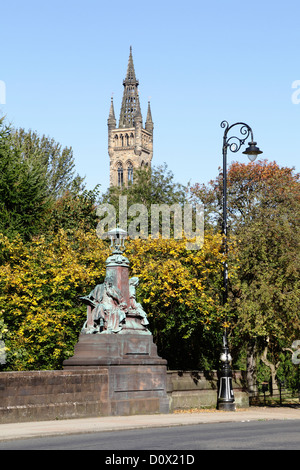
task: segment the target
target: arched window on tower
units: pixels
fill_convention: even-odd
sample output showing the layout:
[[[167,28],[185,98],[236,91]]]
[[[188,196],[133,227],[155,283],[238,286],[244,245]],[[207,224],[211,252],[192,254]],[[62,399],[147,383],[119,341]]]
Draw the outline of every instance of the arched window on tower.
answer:
[[[128,176],[127,174],[128,178],[128,185],[132,184],[133,182],[133,166],[131,162],[128,162],[128,168],[127,166]]]
[[[122,163],[118,163],[118,169],[117,167],[118,177],[118,187],[122,187],[123,185],[123,168]]]

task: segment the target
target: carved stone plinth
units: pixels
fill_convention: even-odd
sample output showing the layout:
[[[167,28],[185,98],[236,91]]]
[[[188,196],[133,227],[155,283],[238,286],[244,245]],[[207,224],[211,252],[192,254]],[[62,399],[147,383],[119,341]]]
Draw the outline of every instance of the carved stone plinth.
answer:
[[[158,356],[156,346],[153,342],[153,335],[125,334],[94,334],[90,335],[81,334],[74,351],[74,356],[64,362],[64,370],[96,369],[100,371],[104,369],[108,370],[108,396],[109,406],[108,414],[115,415],[123,415],[153,413],[169,413],[169,404],[167,393],[166,361]]]
[[[92,368],[100,366],[117,365],[132,365],[136,364],[145,365],[161,365],[166,366],[167,361],[161,358],[157,354],[157,348],[153,341],[153,335],[148,335],[130,334],[124,335],[114,334],[94,334],[90,335],[82,334],[79,337],[79,342],[76,344],[73,357],[64,361],[64,369],[67,366],[78,367],[82,366]]]

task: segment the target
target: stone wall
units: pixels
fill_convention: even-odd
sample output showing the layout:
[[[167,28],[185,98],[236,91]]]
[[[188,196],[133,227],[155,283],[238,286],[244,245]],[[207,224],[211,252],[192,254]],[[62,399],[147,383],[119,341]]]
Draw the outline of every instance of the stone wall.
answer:
[[[91,416],[110,415],[110,405],[108,401],[108,370],[97,372],[90,370],[84,371],[38,371],[26,372],[0,372],[0,423],[35,421],[76,418]]]
[[[96,370],[90,369],[53,371],[11,372],[0,372],[0,423],[35,421],[118,415],[126,415],[158,412],[167,412],[168,410],[159,408],[159,398],[160,390],[150,396],[145,383],[141,388],[126,376],[118,374],[118,380],[114,385],[115,393],[119,394],[117,401],[113,396],[111,390],[117,372],[115,368],[110,374],[109,367]],[[193,372],[167,371],[167,391],[170,413],[178,409],[201,408],[215,408],[217,397],[217,372]],[[233,383],[236,407],[249,407],[248,395],[243,389],[243,380],[240,372],[234,372]]]
[[[186,372],[180,371],[167,371],[167,392],[169,399],[169,404],[170,412],[181,409],[202,408],[216,408],[217,400],[217,386],[218,380],[216,371],[190,371]],[[247,391],[245,389],[245,383],[241,371],[233,371],[233,386],[236,408],[244,408],[249,406],[249,399]]]

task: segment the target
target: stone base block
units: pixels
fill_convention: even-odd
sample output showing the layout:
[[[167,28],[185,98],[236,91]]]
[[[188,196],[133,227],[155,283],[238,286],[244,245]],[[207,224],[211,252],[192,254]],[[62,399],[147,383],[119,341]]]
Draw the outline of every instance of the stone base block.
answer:
[[[100,371],[108,370],[108,399],[110,406],[110,415],[124,415],[154,413],[169,413],[169,402],[167,394],[167,362],[157,355],[157,349],[153,341],[152,335],[142,335],[132,334],[122,335],[100,334],[91,335],[81,334],[74,350],[74,356],[64,362],[64,370],[71,370],[91,369]]]
[[[108,334],[81,334],[79,337],[79,342],[76,344],[73,357],[64,361],[63,365],[65,370],[71,367],[99,368],[97,366],[122,365],[167,365],[167,361],[161,358],[157,354],[157,349],[153,341],[152,335],[127,334],[128,335]]]

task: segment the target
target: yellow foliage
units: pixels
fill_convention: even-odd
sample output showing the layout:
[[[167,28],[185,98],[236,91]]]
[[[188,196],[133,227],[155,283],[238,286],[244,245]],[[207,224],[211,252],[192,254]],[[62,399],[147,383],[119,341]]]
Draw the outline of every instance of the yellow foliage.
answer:
[[[17,370],[59,368],[64,358],[73,353],[73,349],[86,316],[86,308],[79,302],[78,296],[88,294],[96,284],[103,281],[105,274],[105,262],[110,253],[109,243],[98,238],[95,232],[86,232],[79,230],[71,234],[61,230],[49,240],[42,236],[25,244],[18,236],[14,241],[10,241],[0,234],[1,261],[0,272],[0,311],[8,331],[6,335],[6,345],[8,349],[8,367]],[[153,334],[178,330],[183,338],[189,338],[200,325],[208,330],[212,322],[218,321],[220,313],[219,303],[221,278],[220,269],[223,259],[221,251],[222,237],[207,233],[202,250],[189,252],[186,248],[186,240],[162,239],[128,240],[125,254],[130,260],[130,276],[138,276],[140,280],[138,292],[139,298],[148,314]]]
[[[22,370],[27,368],[27,363],[32,368],[58,368],[61,364],[63,355],[68,354],[78,336],[81,324],[84,320],[85,308],[78,302],[78,297],[92,289],[95,283],[105,276],[105,260],[108,255],[108,249],[105,243],[97,238],[95,234],[79,230],[70,237],[62,230],[48,242],[43,236],[33,240],[30,244],[26,244],[19,238],[11,242],[0,234],[0,242],[2,258],[2,264],[0,268],[0,308],[3,312],[2,316],[9,331],[6,344],[9,345],[9,362],[13,364],[13,368]]]

